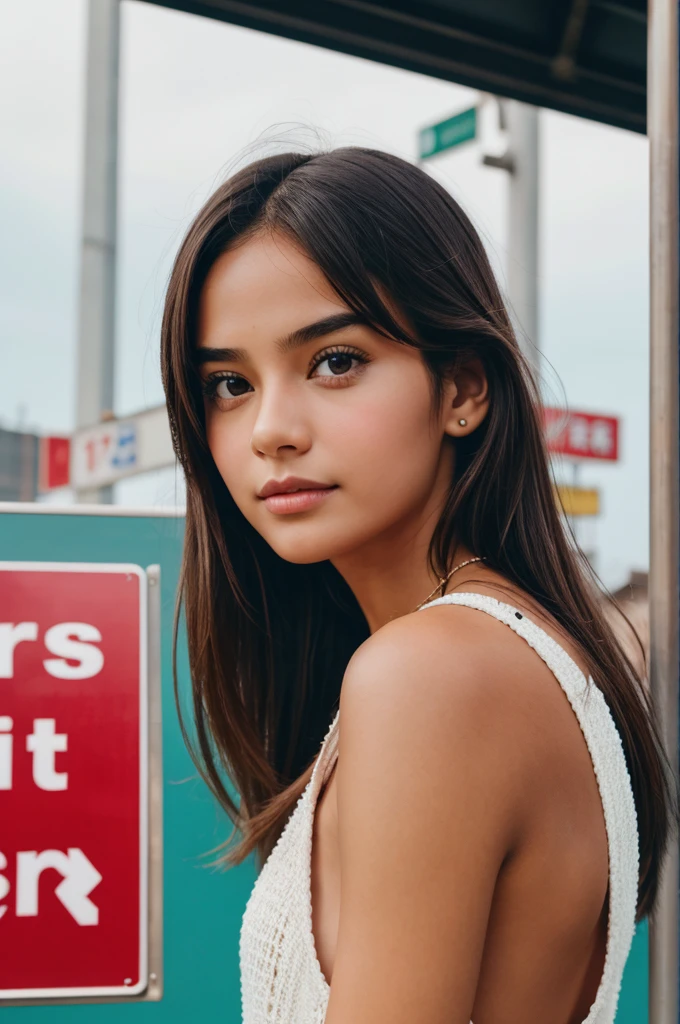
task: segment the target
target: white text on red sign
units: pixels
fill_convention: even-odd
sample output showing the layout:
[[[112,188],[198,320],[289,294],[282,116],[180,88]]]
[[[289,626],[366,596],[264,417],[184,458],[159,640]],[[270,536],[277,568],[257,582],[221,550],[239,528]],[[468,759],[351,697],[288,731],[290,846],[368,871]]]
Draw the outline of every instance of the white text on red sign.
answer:
[[[47,869],[56,870],[63,878],[53,892],[77,923],[84,926],[98,925],[100,911],[88,895],[103,878],[81,849],[72,847],[65,853],[59,850],[19,851],[16,856],[16,893],[15,912],[17,917],[38,916],[39,905],[38,896],[40,875]],[[58,679],[83,679],[95,677],[103,669],[104,659],[101,649],[94,645],[102,639],[100,632],[91,624],[80,622],[60,622],[46,629],[43,639],[45,652],[54,656],[43,659],[43,666],[48,674]],[[68,735],[58,732],[54,718],[35,718],[33,722],[33,731],[25,737],[25,750],[32,758],[32,776],[36,787],[46,791],[62,791],[68,789],[68,771],[57,770],[56,755],[68,751]],[[14,679],[15,655],[18,644],[39,641],[38,622],[25,621],[17,623],[0,623],[0,679]],[[13,784],[14,750],[13,721],[10,716],[0,714],[0,790],[10,790]],[[10,882],[0,873],[0,900],[4,901],[10,892]],[[7,857],[0,851],[0,869],[7,869]],[[9,905],[0,902],[0,919],[5,915]]]

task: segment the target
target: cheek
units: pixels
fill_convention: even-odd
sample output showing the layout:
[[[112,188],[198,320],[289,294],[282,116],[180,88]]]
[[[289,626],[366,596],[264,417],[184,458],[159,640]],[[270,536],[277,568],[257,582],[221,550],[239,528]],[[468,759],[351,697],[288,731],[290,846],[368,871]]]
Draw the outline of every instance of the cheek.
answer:
[[[326,436],[339,462],[345,469],[348,483],[352,480],[366,488],[390,496],[405,488],[412,492],[418,481],[430,482],[442,446],[432,421],[432,397],[428,378],[413,372],[409,365],[407,373],[385,373],[375,387],[357,390],[350,400],[338,404],[334,416],[326,420]]]
[[[243,429],[239,430],[237,422],[225,423],[225,416],[210,408],[206,408],[206,439],[212,456],[219,472],[226,485],[237,502],[239,483],[243,486],[245,479],[244,467],[251,453],[247,437],[242,436]]]

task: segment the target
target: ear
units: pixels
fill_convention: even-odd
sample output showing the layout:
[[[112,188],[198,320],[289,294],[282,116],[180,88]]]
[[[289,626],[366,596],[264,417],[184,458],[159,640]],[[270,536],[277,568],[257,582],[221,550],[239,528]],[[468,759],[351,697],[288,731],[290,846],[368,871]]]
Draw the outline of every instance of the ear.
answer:
[[[454,373],[445,388],[445,397],[443,411],[444,421],[443,425],[445,433],[453,437],[461,437],[469,434],[477,428],[487,415],[489,406],[488,383],[482,362],[478,358],[467,362]]]

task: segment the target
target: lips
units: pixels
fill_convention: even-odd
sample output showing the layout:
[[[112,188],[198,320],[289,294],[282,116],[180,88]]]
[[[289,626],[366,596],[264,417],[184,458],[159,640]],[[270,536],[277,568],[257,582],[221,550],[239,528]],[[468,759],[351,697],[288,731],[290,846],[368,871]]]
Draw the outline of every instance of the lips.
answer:
[[[302,491],[313,491],[330,490],[337,486],[323,483],[318,481],[290,476],[279,481],[273,480],[267,481],[258,493],[258,498],[265,499],[274,495],[279,495],[295,493]]]
[[[325,483],[308,479],[290,476],[278,481],[274,480],[268,481],[259,492],[259,496],[270,514],[277,516],[287,516],[299,513],[309,512],[331,500],[331,495],[338,489],[338,485]]]

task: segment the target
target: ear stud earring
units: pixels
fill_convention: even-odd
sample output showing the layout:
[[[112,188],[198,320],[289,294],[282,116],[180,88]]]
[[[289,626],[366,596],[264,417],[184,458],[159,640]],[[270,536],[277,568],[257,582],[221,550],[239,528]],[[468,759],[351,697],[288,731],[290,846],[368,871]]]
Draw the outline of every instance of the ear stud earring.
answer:
[[[467,420],[464,418],[460,418],[458,422],[460,426],[464,427],[465,426],[467,425]]]

